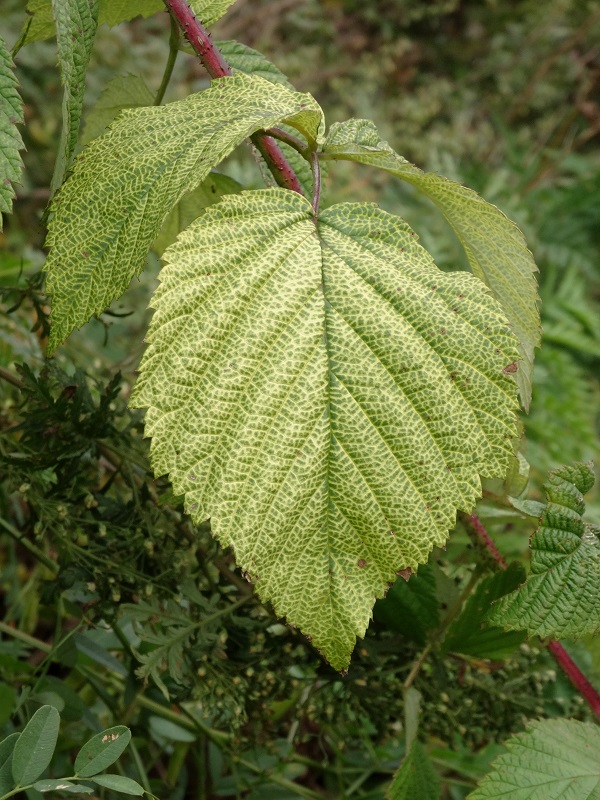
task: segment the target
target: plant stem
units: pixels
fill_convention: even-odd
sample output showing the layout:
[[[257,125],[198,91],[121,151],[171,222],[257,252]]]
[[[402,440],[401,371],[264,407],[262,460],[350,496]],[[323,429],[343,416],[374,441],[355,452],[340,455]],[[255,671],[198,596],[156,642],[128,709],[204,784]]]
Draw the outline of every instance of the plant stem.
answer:
[[[0,622],[0,632],[11,636],[29,646],[37,649],[48,654],[52,651],[52,647],[46,643],[28,634],[1,621]]]
[[[313,180],[313,184],[312,207],[316,218],[318,214],[321,192],[321,169],[318,155],[316,152],[312,152],[311,157],[311,169]]]
[[[171,30],[169,42],[169,53],[161,83],[156,95],[154,103],[157,106],[161,104],[173,72],[179,49],[179,29],[173,17],[170,15]]]
[[[600,719],[600,694],[585,676],[562,645],[557,641],[551,640],[546,646],[572,684],[584,699],[595,716]],[[506,569],[507,563],[497,548],[481,521],[476,514],[464,517],[465,523],[480,539],[501,569]]]
[[[232,76],[232,70],[218,49],[212,41],[210,35],[188,6],[186,0],[164,0],[166,7],[178,23],[184,35],[198,56],[209,74],[213,78]],[[302,194],[301,186],[295,173],[274,140],[262,133],[256,133],[250,138],[261,154],[278,185]]]
[[[56,576],[59,571],[58,565],[53,561],[40,549],[25,537],[20,535],[18,531],[4,519],[0,518],[0,526],[17,542],[25,548],[41,563]]]

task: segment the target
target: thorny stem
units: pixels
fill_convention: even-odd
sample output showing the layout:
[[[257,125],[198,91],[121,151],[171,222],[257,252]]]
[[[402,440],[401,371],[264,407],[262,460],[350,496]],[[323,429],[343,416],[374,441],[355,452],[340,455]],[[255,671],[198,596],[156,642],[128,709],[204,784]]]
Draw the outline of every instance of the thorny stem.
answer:
[[[572,684],[584,699],[596,717],[600,719],[600,694],[580,670],[566,650],[558,641],[552,640],[546,646]],[[465,517],[466,524],[481,540],[501,569],[506,569],[508,563],[502,556],[479,518],[475,514]]]
[[[161,83],[154,101],[154,105],[159,106],[162,102],[167,88],[171,78],[179,50],[179,28],[174,18],[170,15],[171,32],[169,42],[169,53]]]
[[[210,35],[188,6],[186,0],[164,0],[167,9],[177,21],[182,30],[184,35],[200,59],[209,74],[213,78],[232,76],[232,70],[218,49],[211,40]],[[250,138],[263,157],[269,169],[279,185],[302,194],[301,187],[298,178],[274,140],[262,133],[256,133]]]

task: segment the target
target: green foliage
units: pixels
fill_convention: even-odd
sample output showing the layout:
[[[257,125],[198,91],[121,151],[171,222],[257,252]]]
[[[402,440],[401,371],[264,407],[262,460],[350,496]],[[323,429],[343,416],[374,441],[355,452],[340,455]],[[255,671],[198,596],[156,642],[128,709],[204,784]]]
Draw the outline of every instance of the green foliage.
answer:
[[[485,777],[480,786],[469,796],[469,800],[533,800],[542,796],[548,800],[558,800],[562,798],[572,798],[576,800],[595,797],[600,783],[600,736],[597,726],[570,720],[532,721],[525,732],[506,741],[506,752],[493,763],[493,771]]]
[[[286,120],[314,139],[318,134],[322,114],[316,103],[308,96],[277,87],[259,78],[238,74],[215,82],[207,91],[165,106],[125,109],[106,134],[92,141],[75,163],[72,173],[53,203],[47,243],[52,248],[45,266],[48,290],[52,297],[52,326],[49,344],[50,353],[76,328],[104,310],[113,299],[122,295],[133,277],[141,272],[148,251],[169,212],[185,193],[195,188],[228,153],[256,130]],[[266,91],[269,98],[268,104],[262,99]]]
[[[256,578],[259,594],[306,633],[337,669],[347,666],[356,635],[364,635],[373,603],[398,570],[424,563],[433,544],[443,545],[457,508],[470,509],[478,494],[478,474],[502,474],[508,467],[513,433],[514,385],[503,370],[515,357],[501,312],[474,277],[440,273],[403,222],[373,207],[348,204],[331,207],[319,216],[316,234],[311,206],[303,199],[280,188],[227,197],[184,232],[170,250],[153,303],[156,310],[148,337],[150,343],[132,401],[136,406],[149,406],[146,422],[155,472],[168,473],[177,494],[185,494],[187,509],[199,524],[210,516],[213,530],[223,544],[233,544],[240,567]],[[428,373],[427,383],[414,378]]]
[[[123,109],[144,106],[151,106],[154,102],[154,96],[142,78],[136,75],[125,75],[117,77],[110,81],[94,106],[86,116],[82,133],[79,139],[80,145],[85,145],[102,134]]]
[[[531,573],[524,585],[499,600],[489,615],[489,621],[513,630],[526,629],[530,635],[578,637],[594,633],[600,628],[600,528],[582,518],[586,507],[582,496],[594,486],[594,473],[591,464],[579,464],[572,467],[564,466],[551,473],[545,486],[547,503],[538,528],[531,540]]]
[[[227,10],[236,0],[190,0],[190,8],[203,25],[207,26],[211,26],[225,14]]]
[[[22,165],[20,152],[23,148],[23,142],[16,124],[23,122],[23,114],[22,103],[17,90],[17,83],[13,70],[12,58],[0,36],[0,232],[2,228],[2,213],[10,213],[14,196],[13,182],[18,181],[21,173]]]
[[[439,800],[440,792],[440,786],[438,777],[423,747],[418,741],[414,741],[394,778],[386,796],[387,800]]]
[[[12,775],[16,786],[23,786],[33,783],[47,768],[51,760],[56,744],[59,730],[60,718],[56,709],[50,706],[42,706],[33,716],[19,737],[12,754]]]
[[[382,141],[374,124],[367,120],[351,120],[332,127],[324,147],[325,158],[350,160],[374,166],[391,173],[413,185],[435,204],[452,227],[465,250],[473,273],[489,286],[494,296],[500,303],[519,342],[520,363],[514,365],[522,403],[527,411],[531,398],[531,377],[535,347],[540,344],[540,328],[537,304],[536,266],[519,229],[500,212],[472,191],[456,183],[431,173],[424,173],[393,151],[386,142]]]
[[[74,152],[77,141],[85,91],[85,78],[96,31],[99,0],[53,0],[53,10],[56,29],[58,55],[62,82],[64,87],[62,131],[54,173],[51,185],[51,193],[55,192],[62,183]]]

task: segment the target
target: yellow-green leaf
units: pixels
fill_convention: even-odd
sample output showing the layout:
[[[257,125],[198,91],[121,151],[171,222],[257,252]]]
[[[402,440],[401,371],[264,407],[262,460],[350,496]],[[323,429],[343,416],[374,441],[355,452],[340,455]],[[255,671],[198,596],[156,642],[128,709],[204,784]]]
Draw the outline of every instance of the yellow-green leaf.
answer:
[[[303,630],[338,670],[347,666],[356,636],[364,635],[375,599],[382,596],[398,571],[425,562],[433,545],[443,545],[458,509],[470,510],[480,492],[480,475],[505,474],[515,431],[516,385],[504,368],[516,358],[515,342],[500,307],[480,281],[468,273],[441,273],[404,222],[372,205],[344,204],[328,208],[317,220],[304,197],[280,188],[227,196],[185,230],[163,256],[167,263],[152,303],[155,311],[132,403],[147,408],[146,431],[153,438],[151,452],[155,474],[169,474],[176,494],[186,495],[186,507],[198,524],[210,517],[213,531],[223,545],[232,545],[239,565],[256,581],[258,594]]]
[[[24,146],[17,124],[23,123],[23,112],[21,99],[17,90],[17,83],[13,70],[12,58],[0,36],[0,231],[2,227],[2,213],[10,213],[14,196],[13,183],[19,180],[21,174],[22,164],[20,153]]]

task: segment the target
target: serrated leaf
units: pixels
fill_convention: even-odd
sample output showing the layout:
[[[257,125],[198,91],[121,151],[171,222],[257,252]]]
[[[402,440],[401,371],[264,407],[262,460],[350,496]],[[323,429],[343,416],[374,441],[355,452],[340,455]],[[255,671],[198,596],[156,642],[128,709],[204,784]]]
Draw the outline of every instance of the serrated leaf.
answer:
[[[440,783],[437,774],[422,745],[415,740],[396,774],[386,794],[386,800],[439,800],[440,792]]]
[[[96,103],[86,116],[82,133],[79,142],[83,146],[103,133],[109,125],[123,109],[128,108],[151,106],[154,102],[154,96],[141,77],[132,74],[116,77],[107,84],[105,89]]]
[[[12,57],[0,36],[0,232],[2,228],[2,213],[11,213],[13,200],[15,195],[13,183],[19,180],[22,168],[22,163],[20,152],[24,147],[17,125],[23,122],[23,113],[22,102],[17,89],[17,81],[14,75]]]
[[[239,192],[243,187],[238,182],[226,175],[213,171],[198,188],[183,196],[179,202],[168,215],[157,238],[153,244],[152,249],[160,255],[170,245],[175,241],[179,233],[189,225],[193,220],[197,218],[204,209],[220,200],[224,195]]]
[[[53,11],[56,28],[58,56],[62,84],[64,88],[62,110],[62,130],[51,187],[52,196],[61,184],[74,152],[77,140],[82,112],[86,73],[96,32],[98,13],[98,0],[53,0]]]
[[[105,730],[99,733],[83,745],[76,758],[74,767],[77,778],[87,778],[97,775],[115,762],[125,750],[131,739],[131,731],[125,726],[119,725]]]
[[[255,579],[260,596],[308,634],[336,668],[346,667],[357,635],[364,634],[375,598],[382,596],[398,570],[424,562],[434,544],[442,545],[455,522],[455,508],[471,509],[481,489],[478,474],[506,472],[515,428],[516,386],[502,369],[515,358],[514,341],[499,307],[479,280],[466,273],[441,273],[404,222],[372,205],[344,204],[330,207],[316,221],[310,204],[301,196],[281,188],[227,196],[186,229],[164,256],[166,263],[152,305],[156,310],[131,404],[148,408],[145,431],[153,437],[151,453],[156,474],[169,473],[176,494],[186,494],[186,506],[196,523],[211,518],[212,529],[223,545],[233,545],[239,565]]]
[[[164,3],[160,0],[99,0],[98,24],[106,23],[112,26],[131,20],[138,16],[146,18],[164,9]],[[25,23],[22,31],[23,45],[36,41],[41,41],[53,37],[56,31],[52,10],[52,0],[29,0],[26,9],[30,17]]]
[[[17,741],[13,752],[12,767],[12,774],[16,785],[27,785],[35,781],[49,765],[55,748],[59,730],[60,717],[56,709],[50,706],[43,706],[35,712]]]
[[[324,158],[349,160],[377,167],[392,174],[413,185],[435,204],[452,227],[466,252],[472,272],[489,286],[494,296],[500,303],[519,342],[519,363],[515,375],[523,406],[527,411],[531,398],[531,381],[535,348],[540,344],[541,335],[535,274],[537,268],[520,230],[499,209],[483,200],[477,193],[457,183],[432,173],[423,172],[393,151],[386,142],[381,140],[375,125],[370,120],[350,120],[346,122],[332,125],[324,147]]]
[[[145,793],[143,787],[135,781],[127,777],[115,774],[106,774],[96,776],[92,779],[94,783],[102,787],[121,793],[137,796],[141,796]]]
[[[138,274],[167,214],[185,193],[197,187],[226,155],[256,130],[284,121],[298,127],[308,139],[318,139],[323,122],[321,109],[310,95],[293,92],[257,77],[239,74],[214,81],[208,90],[162,107],[125,109],[106,133],[90,143],[76,160],[72,172],[54,201],[47,243],[52,249],[46,262],[47,290],[53,296],[49,352],[53,351],[74,328],[82,326],[92,315],[101,313],[112,301],[123,293],[134,276]]]
[[[483,625],[492,603],[517,587],[525,580],[525,569],[515,561],[506,569],[485,578],[479,583],[458,618],[451,624],[443,644],[443,652],[454,652],[486,659],[505,659],[524,641],[525,634],[521,632],[506,633],[501,627]]]
[[[600,627],[600,528],[582,519],[585,509],[583,495],[594,486],[594,472],[591,464],[577,464],[571,467],[564,466],[550,473],[545,488],[547,502],[539,527],[531,539],[531,572],[524,584],[498,602],[488,615],[488,622],[513,630],[525,630],[531,635],[576,638],[597,632]]]
[[[33,786],[34,789],[42,793],[47,792],[61,791],[71,794],[92,794],[93,790],[89,787],[79,784],[74,784],[70,781],[63,779],[50,779],[48,780],[37,781]]]
[[[12,761],[14,749],[21,734],[18,732],[10,735],[0,742],[0,796],[9,793],[15,786],[15,782],[12,775]]]
[[[531,721],[526,731],[511,738],[505,743],[506,752],[493,762],[493,771],[483,779],[477,789],[468,796],[468,800],[578,800],[596,800],[600,795],[600,730],[596,725],[570,720],[558,720]]]
[[[410,575],[408,581],[401,577],[396,580],[384,599],[377,602],[374,609],[374,617],[376,621],[384,623],[389,629],[396,631],[421,644],[425,642],[427,632],[439,624],[439,604],[436,594],[436,583],[434,567],[430,564],[425,564],[419,568],[417,574]]]
[[[211,26],[221,18],[226,13],[228,9],[236,0],[190,0],[189,5],[195,16],[201,21],[204,26]]]

